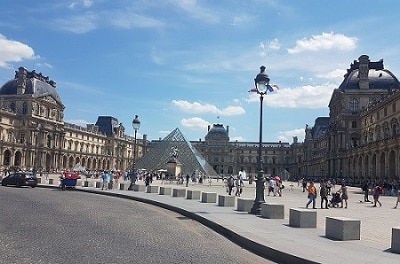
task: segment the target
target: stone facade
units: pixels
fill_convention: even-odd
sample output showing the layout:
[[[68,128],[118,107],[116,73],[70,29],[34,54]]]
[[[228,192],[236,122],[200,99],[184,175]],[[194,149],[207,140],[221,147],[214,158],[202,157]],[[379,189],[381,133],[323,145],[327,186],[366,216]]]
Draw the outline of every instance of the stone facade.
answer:
[[[327,179],[345,180],[350,183],[359,184],[367,180],[381,182],[398,182],[400,174],[400,136],[399,129],[400,107],[400,84],[396,77],[388,70],[384,69],[383,60],[376,62],[371,62],[368,56],[363,55],[350,66],[341,85],[334,90],[329,104],[330,116],[324,119],[325,123],[317,119],[313,128],[306,126],[304,143],[292,146],[294,162],[291,167],[291,172],[298,177],[311,178],[318,180]]]
[[[113,117],[99,117],[98,121],[105,119],[110,119],[110,133],[105,133],[103,128],[104,124],[90,124],[84,127],[64,122],[64,106],[56,90],[56,83],[48,78],[34,71],[30,72],[22,67],[16,72],[15,77],[0,88],[0,170],[14,167],[26,170],[51,171],[66,169],[73,169],[77,166],[92,170],[124,170],[132,167],[134,138],[126,135],[124,126]],[[146,137],[137,140],[137,157],[141,157],[145,152],[145,147],[147,143]]]

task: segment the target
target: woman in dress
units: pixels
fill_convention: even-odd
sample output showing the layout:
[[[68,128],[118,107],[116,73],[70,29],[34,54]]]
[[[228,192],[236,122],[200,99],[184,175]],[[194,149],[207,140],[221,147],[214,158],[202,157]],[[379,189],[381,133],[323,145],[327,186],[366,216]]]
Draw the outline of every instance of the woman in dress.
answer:
[[[345,203],[345,208],[347,208],[348,202],[347,204],[348,197],[346,184],[345,186],[344,182],[341,186],[341,187],[339,191],[341,194],[341,200],[342,198],[341,204],[341,208],[343,208],[343,203]]]

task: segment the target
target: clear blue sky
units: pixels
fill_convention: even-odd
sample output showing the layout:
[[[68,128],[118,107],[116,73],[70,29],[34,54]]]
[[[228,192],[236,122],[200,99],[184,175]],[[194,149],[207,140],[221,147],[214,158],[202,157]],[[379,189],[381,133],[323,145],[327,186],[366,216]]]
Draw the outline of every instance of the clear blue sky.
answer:
[[[353,61],[363,54],[369,55],[372,62],[383,58],[385,67],[400,77],[400,25],[398,21],[400,1],[306,0],[302,1],[278,0],[58,0],[2,0],[0,6],[0,84],[14,78],[14,72],[20,66],[39,72],[57,82],[57,89],[66,107],[64,121],[84,126],[88,123],[95,123],[99,115],[112,115],[124,124],[127,134],[133,135],[132,120],[137,113],[141,121],[139,136],[146,133],[150,140],[164,137],[178,126],[188,140],[204,139],[208,124],[219,123],[229,127],[231,140],[258,141],[259,123],[259,97],[254,93],[249,93],[261,65],[265,65],[272,84],[279,84],[279,90],[269,94],[264,98],[263,140],[291,142],[294,135],[302,142],[306,123],[312,126],[317,116],[329,116],[328,105],[333,89],[338,87],[346,70]]]

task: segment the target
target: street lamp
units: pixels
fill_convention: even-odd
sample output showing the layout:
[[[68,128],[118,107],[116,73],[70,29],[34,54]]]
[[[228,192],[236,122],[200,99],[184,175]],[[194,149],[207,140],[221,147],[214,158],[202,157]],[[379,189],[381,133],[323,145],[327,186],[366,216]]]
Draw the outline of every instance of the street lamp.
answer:
[[[135,117],[132,122],[132,126],[134,130],[134,143],[133,154],[132,171],[130,179],[130,185],[128,189],[131,190],[132,190],[134,184],[136,179],[135,174],[136,173],[135,170],[136,154],[137,142],[137,132],[140,127],[140,121],[137,114]]]
[[[250,211],[251,214],[260,215],[261,211],[260,205],[265,202],[264,197],[264,184],[265,180],[263,174],[264,173],[262,163],[262,125],[263,103],[263,98],[267,93],[268,89],[272,89],[269,85],[270,80],[268,76],[265,72],[266,67],[261,65],[260,69],[260,73],[254,79],[256,92],[260,95],[260,110],[259,133],[259,141],[258,154],[258,158],[257,162],[258,170],[256,181],[256,194],[253,206]]]

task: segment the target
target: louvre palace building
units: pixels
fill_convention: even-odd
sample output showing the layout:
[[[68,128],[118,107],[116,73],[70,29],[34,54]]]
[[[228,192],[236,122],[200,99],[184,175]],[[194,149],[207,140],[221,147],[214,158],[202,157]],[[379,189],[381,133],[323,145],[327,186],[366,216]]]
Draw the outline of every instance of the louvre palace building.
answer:
[[[293,143],[279,142],[263,142],[261,156],[263,170],[266,176],[278,175],[285,179],[312,179],[316,181],[327,179],[345,180],[350,183],[357,184],[365,180],[398,181],[400,173],[400,84],[395,75],[384,67],[383,60],[371,61],[367,55],[363,55],[351,63],[341,84],[333,92],[330,100],[327,104],[329,111],[329,117],[309,117],[316,122],[312,125],[305,125],[305,142],[298,142],[297,137],[293,137]],[[134,138],[125,134],[125,127],[113,116],[99,116],[97,122],[83,127],[67,123],[63,121],[65,107],[56,89],[56,83],[43,75],[21,67],[16,71],[14,79],[7,82],[0,88],[0,169],[15,167],[26,169],[52,170],[71,169],[78,164],[90,170],[125,170],[132,167],[134,151]],[[171,146],[180,146],[183,155],[177,157],[182,160],[184,174],[204,168],[203,173],[224,176],[246,172],[247,177],[255,177],[257,173],[258,142],[247,142],[229,141],[229,127],[222,124],[213,124],[206,130],[204,140],[187,141],[177,128],[164,139],[148,141],[146,135],[137,140],[137,164],[149,170],[161,169],[168,159]]]
[[[133,160],[134,138],[125,134],[125,128],[116,118],[109,116],[99,116],[97,122],[83,127],[67,123],[63,121],[65,107],[56,89],[56,82],[36,72],[20,67],[15,73],[15,78],[7,82],[0,88],[0,169],[18,168],[23,170],[54,171],[65,169],[71,170],[77,167],[93,170],[122,170],[130,167]],[[145,134],[143,139],[137,139],[136,150],[137,157],[143,156],[147,140]]]

